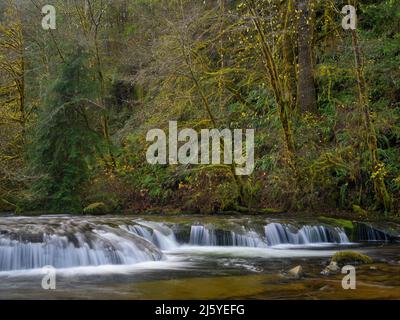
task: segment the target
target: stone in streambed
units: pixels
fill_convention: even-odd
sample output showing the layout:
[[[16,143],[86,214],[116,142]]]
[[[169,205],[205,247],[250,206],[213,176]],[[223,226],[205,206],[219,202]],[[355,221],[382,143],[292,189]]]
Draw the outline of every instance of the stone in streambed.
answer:
[[[326,285],[322,287],[318,290],[321,291],[325,291],[332,290],[332,287],[328,285]]]
[[[328,266],[323,270],[321,272],[322,275],[329,275],[339,273],[341,268],[346,265],[351,265],[370,264],[373,262],[371,258],[366,255],[357,252],[351,251],[341,251],[335,253],[330,262]]]
[[[287,275],[289,278],[298,279],[302,278],[304,275],[303,269],[300,265],[293,268],[287,272]]]
[[[357,252],[351,251],[338,251],[340,252],[336,252],[332,258],[332,262],[337,262],[338,266],[351,265],[370,264],[374,261],[368,256]]]
[[[326,275],[334,274],[339,272],[340,270],[340,269],[336,261],[331,261],[327,267],[321,272],[321,274]]]

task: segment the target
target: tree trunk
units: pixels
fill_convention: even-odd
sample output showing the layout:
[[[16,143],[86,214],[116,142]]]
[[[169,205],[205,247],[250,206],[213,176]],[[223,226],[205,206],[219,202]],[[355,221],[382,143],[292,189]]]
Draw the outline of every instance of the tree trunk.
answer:
[[[384,208],[386,212],[390,212],[392,202],[391,197],[388,192],[384,181],[385,169],[384,164],[379,160],[376,133],[371,117],[370,112],[367,86],[366,81],[364,76],[362,55],[358,40],[358,38],[356,30],[352,30],[352,40],[355,59],[355,65],[359,91],[359,102],[363,117],[363,121],[365,126],[367,141],[367,145],[370,153],[372,169],[371,179],[373,180],[376,197],[378,201]]]
[[[297,63],[295,55],[295,38],[291,23],[295,17],[295,7],[294,0],[288,0],[284,5],[286,7],[281,9],[284,10],[284,29],[283,34],[282,53],[284,68],[284,83],[286,94],[288,95],[285,100],[290,101],[290,111],[295,110],[296,102],[297,90],[296,86],[297,70]]]
[[[298,108],[301,113],[310,112],[317,112],[316,90],[315,89],[313,63],[312,54],[313,14],[313,0],[299,0],[297,10],[298,8],[300,14],[298,28],[298,73],[297,96],[297,104]]]

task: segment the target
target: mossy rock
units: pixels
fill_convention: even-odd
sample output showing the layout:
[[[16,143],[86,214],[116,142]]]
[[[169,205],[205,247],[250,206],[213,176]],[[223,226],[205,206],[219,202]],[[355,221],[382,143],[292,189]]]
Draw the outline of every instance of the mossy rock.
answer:
[[[348,264],[350,265],[369,264],[373,263],[373,260],[368,256],[357,252],[351,251],[342,251],[335,253],[336,254],[332,257],[332,261],[337,262],[338,265],[343,266]]]
[[[323,223],[325,223],[329,225],[335,226],[343,228],[348,235],[352,235],[354,229],[354,225],[352,221],[344,219],[338,219],[321,216],[322,217],[318,217],[318,220]]]
[[[102,202],[97,202],[89,205],[83,209],[84,214],[101,215],[109,213],[110,210],[109,209],[107,205]]]

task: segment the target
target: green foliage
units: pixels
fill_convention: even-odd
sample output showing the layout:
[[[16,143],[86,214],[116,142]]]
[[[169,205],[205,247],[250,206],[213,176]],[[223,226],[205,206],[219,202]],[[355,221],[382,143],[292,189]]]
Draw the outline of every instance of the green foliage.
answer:
[[[366,140],[364,116],[360,110],[351,34],[340,27],[341,14],[334,1],[315,1],[315,18],[310,21],[313,28],[312,56],[318,109],[300,113],[296,108],[299,64],[299,11],[288,8],[289,1],[262,0],[221,2],[184,0],[167,4],[153,0],[115,2],[94,1],[88,12],[82,3],[60,2],[57,34],[40,32],[31,26],[37,24],[28,13],[36,10],[30,3],[5,11],[7,18],[0,28],[0,127],[2,135],[0,142],[0,209],[20,210],[20,206],[55,211],[82,212],[82,208],[94,203],[103,203],[111,210],[144,210],[161,207],[171,210],[177,208],[210,213],[223,210],[275,208],[279,211],[329,209],[354,210],[364,217],[369,211],[380,210],[374,183],[378,170],[371,170],[371,157]],[[393,212],[400,212],[400,26],[399,0],[358,1],[358,34],[363,53],[372,123],[376,130],[379,160],[383,164],[379,173],[394,200]],[[255,128],[255,171],[250,177],[234,178],[230,166],[149,165],[146,160],[146,132],[154,127],[166,129],[170,120],[177,120],[180,126],[197,130],[215,128]],[[68,49],[79,44],[85,47],[74,54]],[[17,16],[23,16],[28,23],[23,27]],[[293,148],[287,136],[288,131],[293,139]],[[26,162],[21,156],[28,147]],[[27,162],[32,174],[26,174]]]
[[[90,72],[86,65],[86,55],[80,50],[72,56],[67,63],[63,66],[59,77],[49,91],[46,103],[40,115],[29,157],[34,175],[37,177],[33,185],[33,189],[37,207],[53,211],[79,212],[81,208],[81,193],[90,176],[90,167],[95,159],[95,153],[99,150],[100,142],[99,135],[90,128],[88,123],[89,107],[86,100],[94,96],[96,91],[90,76]]]
[[[210,214],[227,210],[235,210],[239,203],[239,196],[240,196],[238,187],[231,175],[229,166],[212,165],[193,171],[193,172],[187,182],[186,189],[190,192],[184,196],[184,206],[193,211],[197,211],[203,213]]]
[[[177,189],[177,185],[179,184],[179,178],[174,174],[175,170],[164,165],[151,165],[146,162],[146,147],[148,144],[140,137],[132,135],[129,135],[126,139],[125,143],[126,145],[119,160],[119,164],[117,168],[117,175],[135,191],[151,203],[166,204],[170,198],[172,191]]]
[[[83,213],[88,214],[95,215],[99,215],[106,214],[110,212],[110,210],[107,206],[107,205],[102,202],[97,202],[89,205],[83,209]]]

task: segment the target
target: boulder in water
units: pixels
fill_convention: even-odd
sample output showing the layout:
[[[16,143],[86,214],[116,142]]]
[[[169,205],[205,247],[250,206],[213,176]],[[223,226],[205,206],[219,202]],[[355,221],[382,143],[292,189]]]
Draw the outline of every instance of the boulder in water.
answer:
[[[325,269],[321,271],[321,274],[327,276],[333,274],[340,273],[340,268],[346,265],[352,265],[369,264],[373,262],[371,258],[363,254],[357,252],[351,251],[342,251],[336,253],[332,258],[329,264]]]
[[[336,261],[331,261],[327,267],[321,272],[321,274],[326,275],[328,275],[332,274],[337,273],[341,270],[340,269]]]
[[[295,279],[299,279],[303,277],[304,275],[303,269],[302,266],[299,265],[295,267],[288,271],[287,275],[291,278]]]
[[[337,263],[340,266],[349,265],[370,264],[374,261],[368,256],[354,251],[341,251],[336,253],[335,254],[332,258],[332,261]]]
[[[332,290],[332,287],[328,285],[325,285],[318,290],[320,291],[328,291]]]

